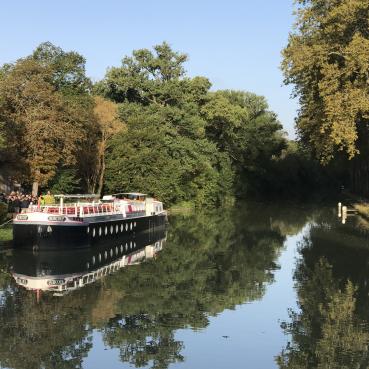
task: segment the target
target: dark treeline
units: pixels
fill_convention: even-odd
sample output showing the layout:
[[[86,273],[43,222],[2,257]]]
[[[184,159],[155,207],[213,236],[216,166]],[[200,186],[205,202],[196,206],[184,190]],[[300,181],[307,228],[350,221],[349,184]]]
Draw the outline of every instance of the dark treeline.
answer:
[[[293,193],[320,188],[326,183],[338,187],[337,182],[328,181],[325,173],[307,150],[302,150],[296,142],[288,141],[276,116],[269,108],[265,98],[246,91],[211,91],[211,82],[205,77],[189,77],[183,68],[188,56],[174,51],[165,43],[155,46],[153,50],[143,49],[134,51],[132,55],[123,58],[121,66],[108,69],[104,79],[93,84],[85,72],[85,59],[76,52],[67,52],[49,43],[43,43],[30,55],[10,64],[3,65],[0,72],[0,174],[14,179],[30,190],[49,189],[55,192],[101,192],[138,191],[147,192],[171,204],[190,202],[199,206],[204,204],[215,205],[247,195]]]

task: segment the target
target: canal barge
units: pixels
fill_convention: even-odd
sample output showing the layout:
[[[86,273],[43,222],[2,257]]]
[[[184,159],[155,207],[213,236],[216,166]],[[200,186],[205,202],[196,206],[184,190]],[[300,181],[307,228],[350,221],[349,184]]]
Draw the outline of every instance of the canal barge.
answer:
[[[121,236],[134,235],[140,232],[152,232],[158,227],[165,226],[167,214],[163,207],[163,203],[144,194],[138,193],[120,193],[105,196],[100,200],[94,195],[58,195],[54,197],[60,201],[56,204],[44,205],[32,205],[14,218],[13,223],[13,243],[15,247],[26,247],[34,250],[47,249],[76,248],[90,246],[104,239],[112,239]]]

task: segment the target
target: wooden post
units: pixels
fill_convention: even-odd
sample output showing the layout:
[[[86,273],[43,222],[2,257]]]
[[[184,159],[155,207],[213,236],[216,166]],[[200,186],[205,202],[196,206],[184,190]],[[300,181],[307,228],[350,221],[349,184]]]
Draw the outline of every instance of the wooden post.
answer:
[[[343,206],[342,209],[342,224],[345,224],[346,223],[347,215],[347,206]]]

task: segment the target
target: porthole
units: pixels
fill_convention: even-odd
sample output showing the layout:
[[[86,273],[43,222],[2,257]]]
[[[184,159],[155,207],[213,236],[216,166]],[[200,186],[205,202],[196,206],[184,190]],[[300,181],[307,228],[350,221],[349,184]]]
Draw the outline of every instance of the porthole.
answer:
[[[110,227],[110,233],[113,234],[114,229],[112,224]]]
[[[128,243],[126,243],[125,245],[125,249],[127,252],[128,248]]]
[[[105,227],[105,235],[107,235],[108,231],[108,229],[106,225]]]
[[[110,252],[110,257],[113,257],[113,249],[111,249]]]
[[[120,227],[120,231],[123,232],[124,228],[123,222]]]
[[[103,235],[102,234],[102,230],[100,226],[99,228],[99,236]]]
[[[134,223],[134,227],[138,226],[137,225],[135,221]]]
[[[115,249],[116,256],[117,255],[118,255],[119,250],[117,246]]]
[[[119,229],[118,223],[115,228],[116,233],[118,233]]]
[[[130,230],[134,229],[133,228],[133,224],[131,222],[130,224]]]
[[[128,223],[126,223],[125,226],[126,231],[128,231]]]
[[[96,260],[94,255],[92,258],[92,264],[95,265]]]
[[[105,251],[104,256],[105,256],[105,260],[106,260],[108,256],[107,251]]]
[[[134,247],[136,247],[136,242],[133,243]]]
[[[132,240],[130,243],[130,247],[132,250]]]
[[[95,237],[96,232],[94,227],[93,229],[92,236]]]
[[[86,264],[87,269],[91,268],[90,267],[90,265],[88,261]]]
[[[87,230],[87,234],[89,234],[90,230],[90,228],[88,226],[86,232]]]
[[[124,250],[123,245],[120,246],[120,251],[123,252]]]
[[[102,258],[101,253],[99,253],[99,262],[101,262]]]

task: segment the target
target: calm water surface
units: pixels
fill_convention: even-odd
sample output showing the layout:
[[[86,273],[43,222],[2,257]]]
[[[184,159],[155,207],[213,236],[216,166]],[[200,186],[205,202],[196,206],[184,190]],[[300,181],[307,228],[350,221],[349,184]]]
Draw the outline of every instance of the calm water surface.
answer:
[[[0,367],[25,369],[54,368],[81,368],[90,369],[113,368],[250,368],[254,369],[291,368],[367,368],[369,364],[369,283],[369,222],[359,217],[350,217],[344,225],[339,222],[334,206],[249,204],[238,208],[206,213],[171,215],[168,229],[149,235],[127,239],[117,239],[116,243],[78,252],[40,253],[9,251],[0,254]]]

